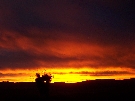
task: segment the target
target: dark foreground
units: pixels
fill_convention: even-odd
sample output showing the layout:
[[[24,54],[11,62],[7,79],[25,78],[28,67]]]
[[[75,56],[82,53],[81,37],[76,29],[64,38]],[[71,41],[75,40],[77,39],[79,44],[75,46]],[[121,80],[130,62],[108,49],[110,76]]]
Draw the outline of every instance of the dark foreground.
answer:
[[[58,83],[54,83],[50,84],[50,89],[49,98],[45,99],[47,98],[41,99],[41,98],[35,83],[0,83],[0,101],[43,101],[41,100],[46,101],[135,101],[135,79],[130,79],[132,80],[124,80],[120,81],[110,80],[100,80],[90,81],[79,83],[72,84]]]

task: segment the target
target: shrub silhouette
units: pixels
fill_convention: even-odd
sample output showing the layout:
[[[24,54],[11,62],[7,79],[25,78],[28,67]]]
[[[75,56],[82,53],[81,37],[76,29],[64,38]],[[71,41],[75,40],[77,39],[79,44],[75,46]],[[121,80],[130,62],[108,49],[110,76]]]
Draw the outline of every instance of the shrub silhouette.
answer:
[[[52,76],[50,74],[46,74],[42,75],[42,76],[41,78],[39,73],[36,73],[36,77],[35,81],[38,89],[41,97],[44,98],[44,97],[48,98],[49,96],[49,86],[52,79]]]

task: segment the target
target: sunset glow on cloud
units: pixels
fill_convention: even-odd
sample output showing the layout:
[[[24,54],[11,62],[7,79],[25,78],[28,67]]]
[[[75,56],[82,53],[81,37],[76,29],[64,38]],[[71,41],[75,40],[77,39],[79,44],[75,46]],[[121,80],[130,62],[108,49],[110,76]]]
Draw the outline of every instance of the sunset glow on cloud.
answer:
[[[1,10],[0,8],[0,81],[4,81],[6,80],[16,82],[26,82],[34,81],[36,72],[40,72],[42,74],[45,70],[55,76],[51,82],[79,82],[87,80],[102,79],[120,79],[135,78],[135,29],[134,30],[135,22],[135,13],[134,15],[135,8],[131,1],[124,1],[120,2],[99,0],[68,0],[59,1],[51,0],[52,1],[44,0],[34,0],[26,1],[28,0],[20,1],[21,0],[14,1],[2,0],[0,3]]]
[[[133,69],[126,68],[122,68],[118,67],[120,68],[105,68],[107,69],[102,68],[98,69],[82,68],[78,69],[72,68],[66,68],[52,69],[48,69],[48,71],[47,72],[44,68],[29,70],[28,69],[22,70],[6,70],[0,71],[1,72],[0,77],[1,75],[1,81],[3,80],[7,80],[13,82],[35,82],[35,75],[36,73],[40,73],[40,75],[43,75],[44,73],[48,73],[52,74],[53,80],[52,78],[52,83],[56,82],[60,82],[73,83],[80,82],[88,80],[103,79],[111,79],[120,80],[133,78],[135,75],[135,71],[133,71]]]

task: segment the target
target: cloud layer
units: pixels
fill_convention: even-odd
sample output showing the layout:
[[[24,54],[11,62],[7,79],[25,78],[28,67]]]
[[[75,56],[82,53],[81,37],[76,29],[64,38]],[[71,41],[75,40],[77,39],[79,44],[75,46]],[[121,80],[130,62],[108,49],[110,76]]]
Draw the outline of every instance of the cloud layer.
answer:
[[[115,68],[120,67],[135,68],[135,40],[135,32],[134,28],[135,24],[135,13],[134,15],[135,8],[132,1],[121,1],[119,2],[103,0],[50,0],[22,0],[11,1],[7,0],[1,0],[0,3],[0,65],[0,69],[10,68],[11,69],[30,69],[39,67],[55,68],[62,67],[66,68],[70,67],[79,68],[83,67],[94,68],[104,68],[113,67]]]

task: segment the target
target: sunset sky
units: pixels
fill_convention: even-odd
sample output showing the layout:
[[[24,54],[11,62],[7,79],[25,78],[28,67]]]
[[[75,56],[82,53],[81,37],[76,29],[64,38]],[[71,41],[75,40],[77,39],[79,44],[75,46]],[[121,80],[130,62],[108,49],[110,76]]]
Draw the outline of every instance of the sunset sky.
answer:
[[[4,81],[23,82],[28,81],[26,82],[34,81],[36,72],[43,73],[46,69],[46,72],[51,73],[54,77],[52,82],[79,82],[87,80],[100,79],[120,79],[135,78],[135,8],[133,0],[0,0],[0,81]]]

